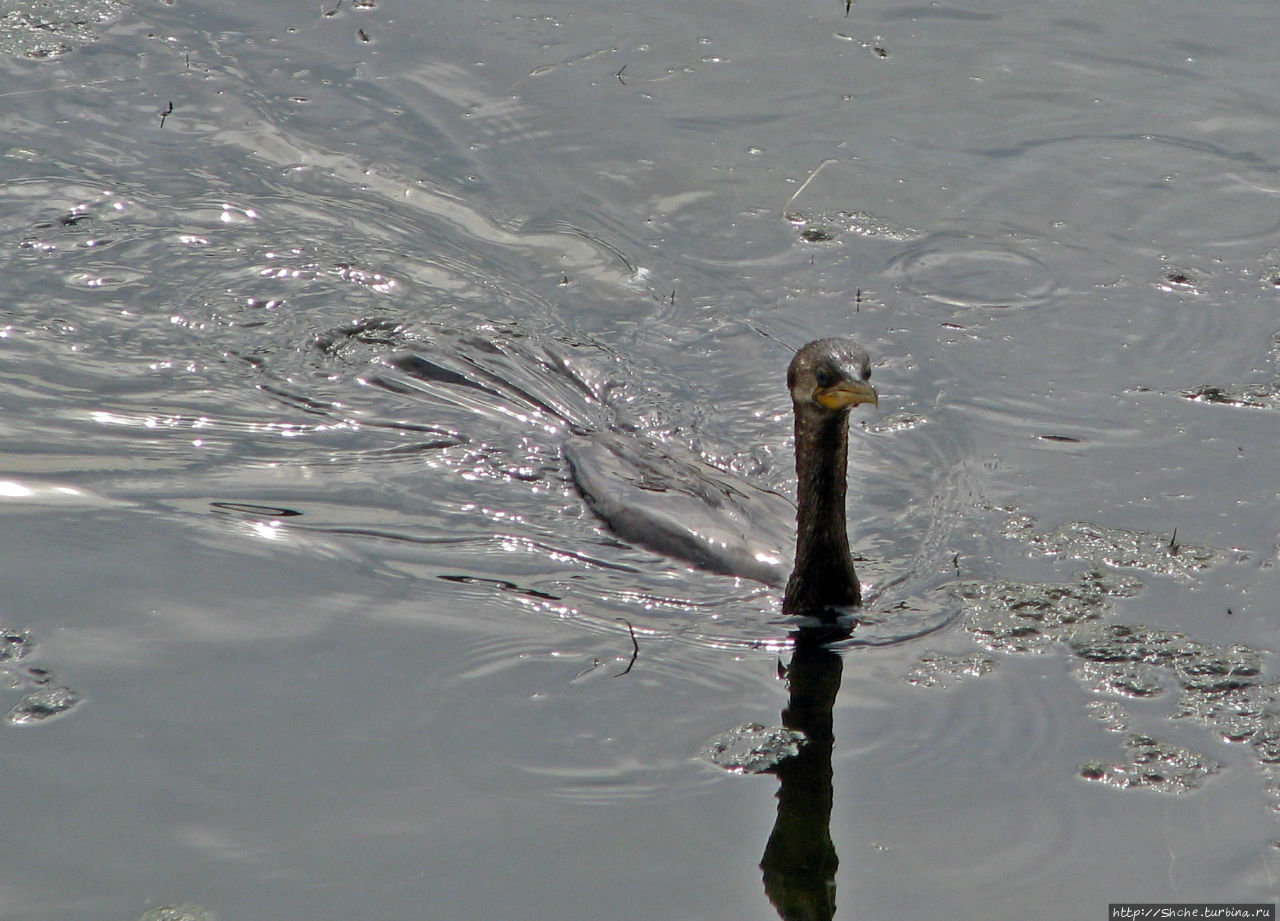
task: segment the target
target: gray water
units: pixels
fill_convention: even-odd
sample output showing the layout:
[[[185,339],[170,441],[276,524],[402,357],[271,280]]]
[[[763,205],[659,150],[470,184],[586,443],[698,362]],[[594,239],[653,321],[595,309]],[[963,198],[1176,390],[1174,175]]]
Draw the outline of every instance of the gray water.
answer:
[[[844,4],[215,3],[3,3],[0,223],[0,507],[8,724],[0,751],[7,817],[0,853],[0,917],[18,919],[178,918],[778,918],[778,841],[831,839],[837,918],[1104,918],[1108,901],[1275,901],[1280,890],[1280,690],[1274,685],[1279,481],[1274,447],[1280,232],[1274,7],[1268,2],[856,4]],[[571,486],[561,447],[570,431],[611,430],[687,450],[772,490],[792,490],[785,362],[807,338],[853,333],[873,354],[881,412],[858,414],[851,446],[851,535],[871,584],[921,586],[903,605],[942,614],[944,628],[904,643],[842,645],[837,656],[793,657],[776,590],[685,566],[608,536]],[[810,681],[830,737],[776,768],[777,777],[725,771],[699,757],[707,740],[744,723],[777,727],[789,698]]]

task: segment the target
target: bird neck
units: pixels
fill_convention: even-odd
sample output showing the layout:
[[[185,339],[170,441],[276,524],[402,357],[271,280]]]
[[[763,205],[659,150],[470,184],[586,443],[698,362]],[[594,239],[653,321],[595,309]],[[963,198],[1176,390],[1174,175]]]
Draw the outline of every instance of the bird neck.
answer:
[[[797,521],[798,525],[795,565],[787,586],[783,604],[784,613],[814,612],[829,608],[861,604],[860,590],[849,548],[846,525],[846,512],[848,419],[846,413],[822,418],[799,411],[796,415],[795,443],[798,486]]]

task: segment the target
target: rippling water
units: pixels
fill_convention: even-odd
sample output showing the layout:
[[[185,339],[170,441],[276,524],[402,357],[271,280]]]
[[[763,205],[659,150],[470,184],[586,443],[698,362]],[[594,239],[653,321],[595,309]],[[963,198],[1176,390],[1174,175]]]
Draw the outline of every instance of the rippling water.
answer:
[[[778,917],[807,906],[842,917],[1102,917],[1109,901],[1274,901],[1280,888],[1275,753],[1276,410],[1277,142],[1269,5],[991,5],[715,6],[336,2],[311,6],[8,4],[0,37],[7,128],[0,149],[0,427],[0,559],[6,578],[4,774],[15,812],[0,858],[0,914],[7,918],[193,917]],[[785,362],[807,338],[854,333],[873,354],[882,415],[858,414],[851,446],[851,535],[877,599],[872,630],[815,652],[779,616],[775,589],[693,569],[609,535],[574,491],[561,447],[570,433],[608,430],[680,449],[784,495],[792,492]],[[764,776],[730,775],[698,759],[707,740],[746,722],[804,732],[811,741]]]

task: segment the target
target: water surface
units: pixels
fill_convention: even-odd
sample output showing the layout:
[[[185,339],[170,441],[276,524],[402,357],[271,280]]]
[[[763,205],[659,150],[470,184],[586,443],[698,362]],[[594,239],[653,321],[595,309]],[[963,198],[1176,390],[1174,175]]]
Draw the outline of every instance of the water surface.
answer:
[[[827,887],[826,871],[784,887],[784,845],[796,828],[822,839],[838,917],[1099,917],[1115,901],[1275,901],[1280,883],[1273,732],[1277,502],[1274,449],[1278,254],[1274,72],[1269,5],[969,4],[735,5],[342,2],[13,8],[3,50],[5,138],[0,154],[0,426],[0,557],[9,598],[3,626],[35,644],[5,661],[10,708],[54,687],[74,695],[4,729],[3,770],[15,810],[0,855],[0,911],[5,918],[128,919],[179,904],[234,918],[774,917]],[[683,566],[606,533],[573,489],[561,448],[570,432],[608,430],[681,449],[785,495],[792,491],[785,362],[810,337],[854,333],[873,353],[882,414],[859,416],[851,443],[851,535],[874,587],[909,578],[899,602],[944,615],[945,628],[908,642],[797,656],[774,589]],[[811,754],[762,777],[722,771],[697,756],[707,739],[743,723],[806,726]],[[1081,640],[1119,629],[1151,643],[1123,653]]]

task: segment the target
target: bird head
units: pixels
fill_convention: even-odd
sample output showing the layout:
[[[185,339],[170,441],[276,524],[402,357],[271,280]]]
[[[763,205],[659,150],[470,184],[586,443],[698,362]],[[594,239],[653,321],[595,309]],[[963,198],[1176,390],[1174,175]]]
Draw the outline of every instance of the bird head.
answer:
[[[797,411],[817,412],[824,415],[843,415],[856,405],[867,403],[878,405],[878,394],[869,382],[871,370],[869,355],[855,340],[844,338],[830,338],[810,342],[797,352],[788,369],[788,385]]]

